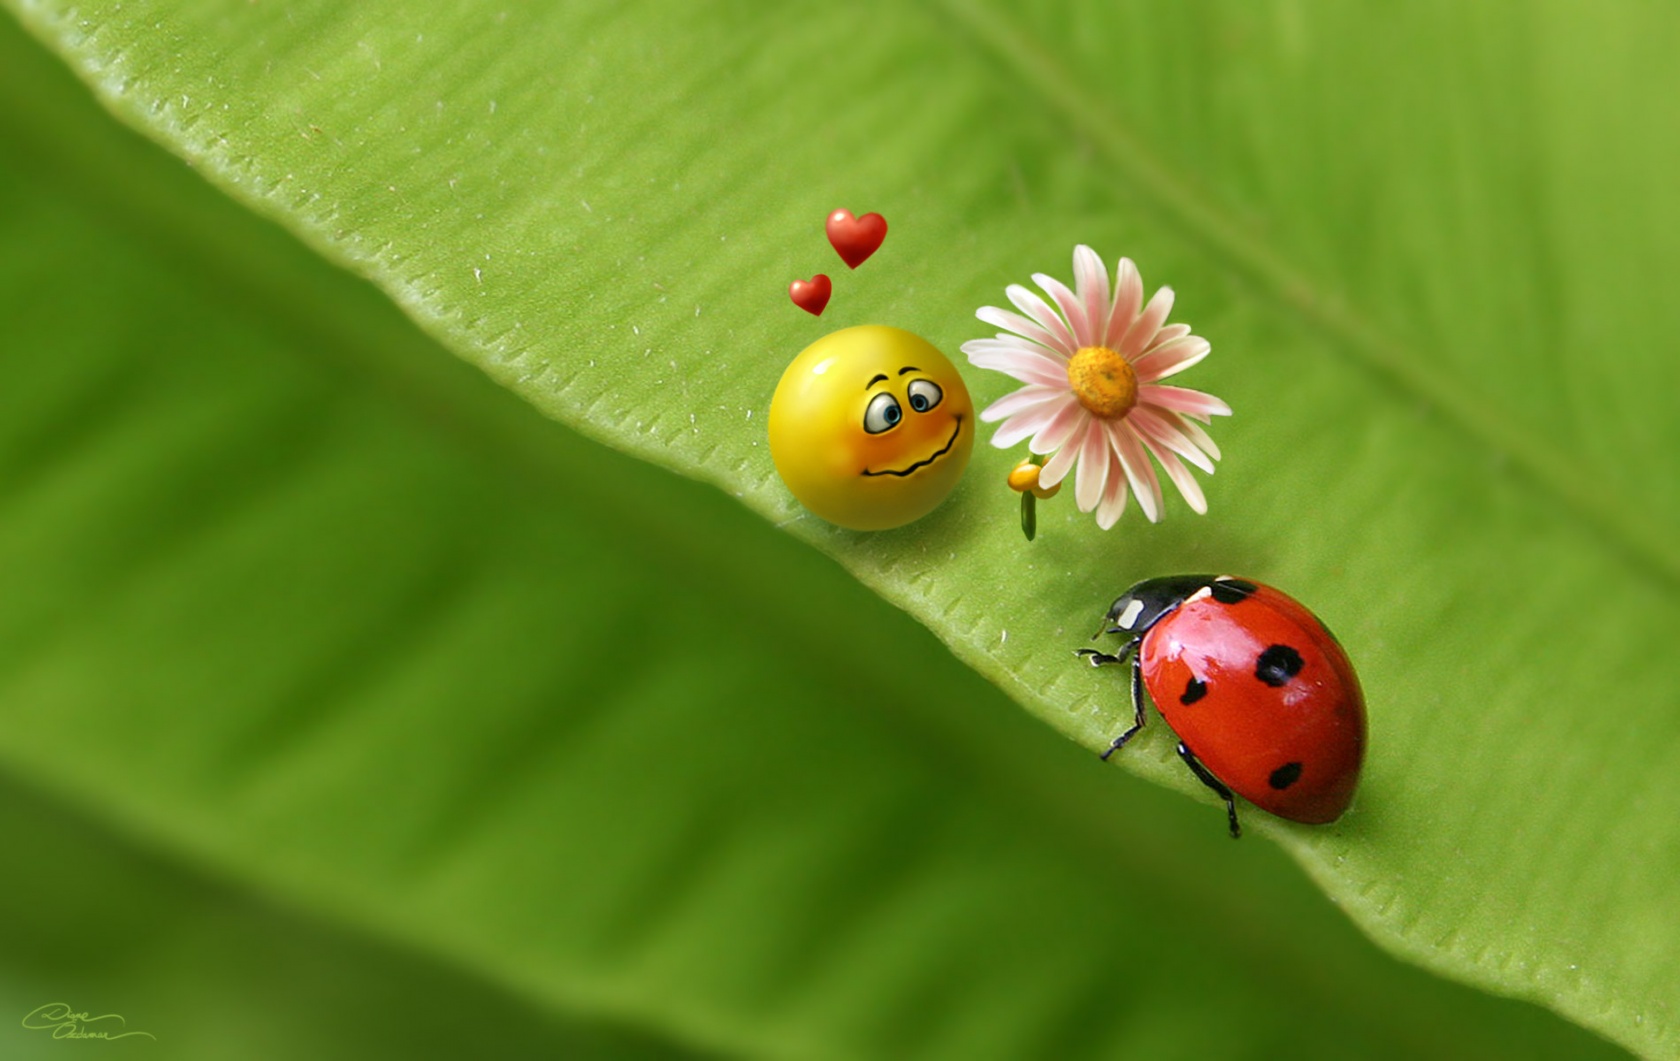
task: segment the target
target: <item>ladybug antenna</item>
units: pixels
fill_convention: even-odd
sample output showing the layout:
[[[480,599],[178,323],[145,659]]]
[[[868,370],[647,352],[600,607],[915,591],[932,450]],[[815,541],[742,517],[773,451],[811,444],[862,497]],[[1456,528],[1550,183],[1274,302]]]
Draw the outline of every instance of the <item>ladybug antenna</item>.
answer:
[[[1091,636],[1090,640],[1095,641],[1105,634],[1110,633],[1121,632],[1116,628],[1110,626],[1111,619],[1105,616],[1103,621],[1095,633]]]

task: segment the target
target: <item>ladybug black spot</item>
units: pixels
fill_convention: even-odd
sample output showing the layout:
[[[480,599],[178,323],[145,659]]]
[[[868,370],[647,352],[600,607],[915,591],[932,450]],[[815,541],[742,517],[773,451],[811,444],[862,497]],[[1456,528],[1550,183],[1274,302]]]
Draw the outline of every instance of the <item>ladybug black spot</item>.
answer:
[[[1255,674],[1258,679],[1272,687],[1281,687],[1300,672],[1304,663],[1298,651],[1287,645],[1275,644],[1262,651],[1257,660]]]
[[[1208,587],[1214,600],[1221,604],[1230,605],[1236,604],[1255,593],[1258,587],[1254,583],[1237,579],[1220,579],[1212,582]]]
[[[1302,771],[1302,764],[1298,762],[1289,762],[1271,772],[1268,779],[1271,787],[1275,790],[1281,790],[1286,789],[1298,780]]]
[[[1201,700],[1206,694],[1208,685],[1192,676],[1188,681],[1184,692],[1180,698],[1181,705],[1189,705]]]

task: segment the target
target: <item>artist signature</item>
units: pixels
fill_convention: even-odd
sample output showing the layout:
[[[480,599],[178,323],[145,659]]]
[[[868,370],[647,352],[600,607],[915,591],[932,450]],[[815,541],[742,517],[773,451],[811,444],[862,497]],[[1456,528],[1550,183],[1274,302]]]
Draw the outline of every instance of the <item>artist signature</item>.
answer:
[[[61,1003],[49,1003],[36,1008],[23,1019],[22,1027],[35,1030],[51,1030],[53,1039],[95,1039],[114,1040],[134,1036],[142,1036],[155,1040],[155,1036],[146,1031],[126,1030],[126,1019],[115,1013],[95,1016],[73,1010],[69,1005]],[[101,1022],[117,1022],[98,1026]]]

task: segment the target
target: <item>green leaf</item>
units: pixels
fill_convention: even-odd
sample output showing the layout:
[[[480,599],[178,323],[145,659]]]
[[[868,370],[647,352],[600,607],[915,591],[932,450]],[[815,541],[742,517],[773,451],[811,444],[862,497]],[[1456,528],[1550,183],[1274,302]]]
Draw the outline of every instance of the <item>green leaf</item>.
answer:
[[[124,1021],[87,1022],[87,1029],[128,1035],[121,1048],[141,1058],[344,1058],[439,1056],[440,1043],[467,1057],[490,1042],[519,1056],[650,1059],[692,1056],[649,1034],[584,1023],[419,952],[253,896],[200,867],[184,867],[159,856],[157,846],[113,833],[9,783],[0,792],[0,830],[11,856],[0,886],[0,1012],[7,1018],[0,1039],[8,1061],[52,1061],[83,1044],[53,1039],[54,1026],[24,1029],[25,1015],[58,1000],[92,1016],[116,1012]]]
[[[978,4],[834,11],[646,4],[601,11],[199,2],[16,7],[124,115],[250,206],[371,279],[437,340],[540,410],[617,448],[715,484],[824,550],[1052,727],[1096,749],[1124,722],[1121,691],[1068,657],[1110,598],[1144,574],[1219,568],[1266,578],[1314,604],[1358,660],[1372,704],[1373,750],[1356,810],[1320,830],[1246,816],[1379,943],[1436,971],[1536,1001],[1653,1057],[1674,1052],[1679,798],[1657,782],[1673,768],[1680,420],[1643,396],[1674,394],[1670,171],[1673,15],[1648,9],[1080,5],[1029,17]],[[1175,1050],[1230,1056],[1582,1055],[1599,1045],[1521,1010],[1385,965],[1308,895],[1265,843],[1223,844],[1215,810],[1159,796],[1018,716],[916,628],[732,505],[537,422],[264,228],[44,102],[8,67],[12,133],[35,168],[7,221],[19,348],[54,352],[7,366],[3,558],[16,574],[0,620],[0,754],[10,770],[173,853],[423,950],[567,1013],[634,1024],[726,1053],[963,1055]],[[1036,270],[1064,276],[1074,242],[1133,256],[1216,348],[1188,381],[1231,400],[1209,515],[1101,533],[1063,497],[1042,504],[1030,548],[1002,479],[1014,456],[986,449],[946,507],[905,531],[859,536],[804,519],[772,475],[761,420],[780,365],[827,329],[871,320],[913,328],[948,350],[985,331],[969,315]],[[786,303],[786,281],[832,266],[820,218],[839,205],[886,214],[893,233],[816,321]],[[1121,758],[1133,772],[1192,793],[1158,725]],[[1010,384],[969,374],[981,404]]]

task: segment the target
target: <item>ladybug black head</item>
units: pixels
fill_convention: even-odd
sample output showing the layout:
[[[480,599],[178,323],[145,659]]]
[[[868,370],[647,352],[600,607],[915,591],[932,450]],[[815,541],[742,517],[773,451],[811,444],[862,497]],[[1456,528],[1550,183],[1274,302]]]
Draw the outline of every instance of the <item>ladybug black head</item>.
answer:
[[[1137,583],[1116,599],[1107,614],[1107,628],[1098,633],[1115,633],[1139,638],[1159,621],[1196,593],[1207,587],[1223,603],[1234,603],[1253,593],[1256,588],[1254,583],[1226,576],[1204,575],[1183,575],[1149,579]]]

